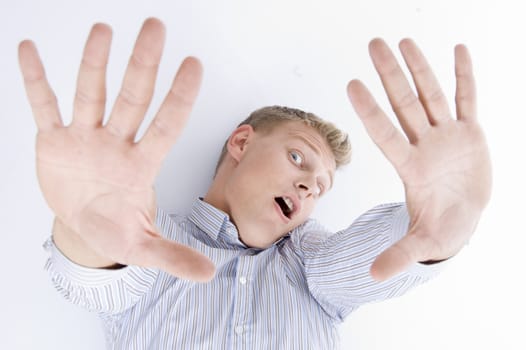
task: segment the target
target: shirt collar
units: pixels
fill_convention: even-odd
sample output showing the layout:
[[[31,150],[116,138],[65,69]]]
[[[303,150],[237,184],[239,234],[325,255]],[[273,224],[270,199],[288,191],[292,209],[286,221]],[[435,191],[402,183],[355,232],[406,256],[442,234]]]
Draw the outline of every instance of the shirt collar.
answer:
[[[216,240],[225,223],[230,222],[229,217],[226,213],[205,202],[202,198],[200,198],[195,200],[189,218],[192,222],[213,239]]]
[[[201,198],[197,198],[194,203],[190,214],[189,219],[212,239],[217,240],[220,233],[222,233],[231,242],[246,247],[246,245],[240,241],[237,229],[234,224],[230,220],[229,215],[206,202]],[[290,233],[273,243],[273,245],[280,245],[282,242],[290,237]]]

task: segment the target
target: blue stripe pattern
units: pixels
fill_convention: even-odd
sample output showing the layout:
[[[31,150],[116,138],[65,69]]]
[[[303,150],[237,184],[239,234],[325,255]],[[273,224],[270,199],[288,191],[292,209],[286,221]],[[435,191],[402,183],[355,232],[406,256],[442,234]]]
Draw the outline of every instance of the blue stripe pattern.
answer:
[[[51,254],[45,266],[57,290],[69,301],[98,314],[103,322],[108,349],[338,349],[338,325],[361,305],[401,295],[409,289],[435,276],[441,268],[441,264],[429,265],[416,264],[407,271],[385,282],[376,282],[370,276],[369,269],[376,256],[404,235],[408,226],[408,214],[404,204],[386,204],[375,207],[361,216],[347,229],[331,234],[314,220],[309,220],[269,248],[263,249],[247,248],[238,238],[237,230],[226,214],[201,200],[197,199],[189,216],[168,215],[159,209],[157,213],[157,225],[167,237],[201,251],[213,260],[217,268],[216,276],[210,283],[202,284],[178,279],[160,270],[131,266],[116,270],[94,269],[76,265],[61,253],[50,238],[44,245]]]

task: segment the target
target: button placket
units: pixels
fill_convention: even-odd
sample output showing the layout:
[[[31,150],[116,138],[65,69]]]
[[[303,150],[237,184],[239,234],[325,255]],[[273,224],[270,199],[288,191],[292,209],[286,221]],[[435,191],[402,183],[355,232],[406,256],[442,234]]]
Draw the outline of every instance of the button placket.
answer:
[[[252,301],[251,303],[252,293],[249,283],[252,269],[254,256],[247,255],[239,257],[236,276],[236,287],[237,291],[236,296],[236,316],[233,329],[235,337],[235,349],[245,349],[248,341],[250,343],[250,336],[249,331],[251,327]]]
[[[244,330],[244,327],[242,326],[236,326],[235,329],[235,333],[238,335],[242,335]]]

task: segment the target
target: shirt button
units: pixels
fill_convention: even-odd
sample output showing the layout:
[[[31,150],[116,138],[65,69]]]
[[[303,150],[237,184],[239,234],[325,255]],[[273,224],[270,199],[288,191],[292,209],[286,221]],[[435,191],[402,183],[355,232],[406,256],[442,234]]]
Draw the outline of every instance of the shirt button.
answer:
[[[239,278],[239,282],[243,285],[244,285],[248,282],[247,281],[246,277],[243,276]]]
[[[243,333],[244,329],[244,327],[242,326],[237,326],[235,329],[236,334],[241,335]]]

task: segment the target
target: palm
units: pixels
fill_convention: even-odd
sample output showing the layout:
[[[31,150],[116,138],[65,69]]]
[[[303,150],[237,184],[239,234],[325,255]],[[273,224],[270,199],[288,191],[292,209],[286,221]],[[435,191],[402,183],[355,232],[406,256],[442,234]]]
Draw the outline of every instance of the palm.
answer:
[[[143,138],[138,143],[134,140],[153,93],[153,87],[164,40],[164,28],[158,20],[147,20],[138,38],[125,77],[122,88],[107,123],[103,126],[105,91],[105,73],[111,36],[110,29],[103,25],[94,26],[86,45],[79,75],[72,124],[66,127],[62,123],[55,98],[45,78],[43,67],[31,42],[23,42],[20,46],[20,62],[28,95],[39,130],[37,138],[37,169],[39,182],[45,199],[58,218],[98,254],[118,263],[161,268],[179,277],[201,280],[209,279],[213,270],[210,260],[189,248],[163,238],[157,231],[154,224],[156,207],[153,183],[163,159],[178,136],[188,116],[198,91],[201,75],[201,68],[197,60],[189,58],[184,61],[165,100]]]
[[[97,229],[90,232],[87,241],[103,255],[123,263],[131,263],[129,251],[140,242],[145,231],[154,231],[155,205],[152,187],[156,166],[135,150],[133,146],[116,138],[104,129],[86,129],[62,128],[39,133],[37,139],[37,169],[39,181],[44,197],[54,212],[75,231],[87,235],[87,224],[96,225]],[[115,230],[116,227],[121,227],[126,223],[127,230]]]
[[[488,201],[491,187],[491,170],[487,146],[481,129],[476,120],[475,89],[468,52],[461,45],[457,49],[456,65],[457,83],[457,120],[452,118],[446,101],[427,63],[414,43],[408,40],[401,43],[401,50],[412,74],[418,91],[418,98],[414,94],[390,50],[381,40],[374,40],[370,47],[373,60],[406,137],[402,136],[381,110],[365,87],[358,80],[349,84],[349,95],[356,110],[362,119],[370,135],[394,166],[404,184],[408,209],[411,223],[406,237],[380,255],[373,266],[372,272],[378,279],[384,279],[404,270],[409,264],[420,261],[445,259],[457,253],[473,233],[482,210]]]
[[[435,247],[431,248],[434,252],[435,257],[429,256],[424,259],[453,256],[465,242],[466,238],[461,231],[466,227],[474,227],[478,218],[468,214],[481,211],[485,203],[490,189],[488,177],[489,171],[489,160],[482,132],[479,127],[450,121],[429,131],[428,135],[412,151],[407,163],[398,170],[405,185],[406,198],[410,217],[413,218],[411,230],[416,233],[428,236],[431,232],[442,238],[434,241]],[[463,221],[461,227],[450,227],[445,230],[445,223],[459,223]]]
[[[425,193],[438,189],[446,195],[468,198],[471,194],[478,193],[478,174],[484,173],[488,165],[486,152],[485,148],[479,146],[485,142],[480,128],[458,123],[453,120],[430,130],[417,144],[410,149],[409,156],[406,163],[400,165],[398,169],[400,176],[406,187],[408,193],[416,192]],[[420,195],[414,193],[415,200]]]
[[[37,169],[39,180],[43,193],[51,208],[62,218],[72,218],[76,211],[82,210],[86,205],[96,198],[107,193],[120,192],[145,192],[151,189],[155,175],[155,169],[144,156],[134,151],[133,146],[119,140],[103,129],[86,129],[62,128],[39,133],[37,139]],[[67,197],[60,196],[62,192],[68,193]]]

